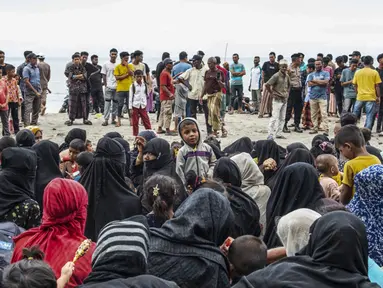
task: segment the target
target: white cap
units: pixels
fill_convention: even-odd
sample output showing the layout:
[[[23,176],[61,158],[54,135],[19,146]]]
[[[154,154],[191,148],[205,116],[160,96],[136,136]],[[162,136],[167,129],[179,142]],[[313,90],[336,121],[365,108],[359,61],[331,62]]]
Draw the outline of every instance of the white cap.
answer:
[[[37,58],[39,59],[42,58],[40,59],[45,59],[45,55],[44,54],[40,52],[40,53],[37,54]]]

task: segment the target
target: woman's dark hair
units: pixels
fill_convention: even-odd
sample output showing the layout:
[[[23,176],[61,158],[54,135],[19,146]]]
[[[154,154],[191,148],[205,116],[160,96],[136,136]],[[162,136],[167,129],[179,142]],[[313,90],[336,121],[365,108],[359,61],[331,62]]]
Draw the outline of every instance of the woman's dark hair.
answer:
[[[310,152],[313,156],[316,159],[319,155],[328,154],[333,155],[336,157],[337,156],[335,148],[333,144],[327,141],[325,141],[318,139],[320,140],[316,140],[313,146],[310,151]]]
[[[143,71],[141,70],[135,70],[134,72],[134,76],[143,76]]]
[[[80,139],[75,139],[70,142],[69,147],[77,150],[81,152],[85,151],[86,150],[86,146],[84,141]]]
[[[152,206],[155,216],[165,219],[170,219],[169,209],[173,207],[174,202],[176,194],[176,182],[171,178],[167,176],[161,175],[152,175],[144,184],[143,190],[147,197],[149,205]]]
[[[357,123],[357,118],[354,113],[348,112],[346,112],[342,114],[340,119],[341,127],[343,127],[347,125],[356,125]]]
[[[12,288],[25,288],[29,287],[38,288],[56,288],[57,286],[56,278],[54,273],[47,263],[43,262],[44,253],[40,251],[38,247],[33,247],[29,249],[23,249],[23,260],[17,262],[8,266],[4,271],[3,276],[3,287]]]

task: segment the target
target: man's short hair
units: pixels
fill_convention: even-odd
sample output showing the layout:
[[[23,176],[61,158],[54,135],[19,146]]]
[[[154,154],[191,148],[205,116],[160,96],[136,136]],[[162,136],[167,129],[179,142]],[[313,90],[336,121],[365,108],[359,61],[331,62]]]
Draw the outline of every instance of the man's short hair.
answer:
[[[239,275],[243,276],[248,275],[255,271],[262,269],[266,266],[267,262],[267,247],[264,242],[257,237],[249,235],[245,235],[239,237],[234,240],[230,247],[228,252],[228,256],[230,263],[234,266],[235,270]]]
[[[96,59],[94,58],[98,58],[98,55],[95,55],[95,54],[91,56],[91,60]]]
[[[271,52],[270,51],[269,56],[273,55],[275,57],[276,56],[275,52]]]
[[[0,54],[1,54],[5,55],[4,51],[0,50]]]
[[[120,58],[123,59],[125,57],[129,56],[129,53],[125,51],[124,51],[120,53]]]
[[[143,52],[139,50],[135,50],[137,51],[133,51],[135,52],[133,53],[135,57],[143,55]]]
[[[307,66],[309,69],[315,70],[315,64],[311,63],[308,63]]]
[[[348,112],[346,112],[341,115],[340,120],[341,127],[348,125],[356,125],[357,123],[357,118],[354,113]]]
[[[89,56],[89,53],[85,51],[82,51],[80,54],[80,56]]]
[[[355,64],[358,65],[359,63],[360,62],[356,59],[352,59],[350,62],[351,64]]]
[[[309,58],[308,61],[308,63],[315,63],[316,59],[312,58]]]
[[[380,59],[383,58],[383,53],[379,54],[377,57],[377,61],[379,62]],[[0,53],[1,55],[1,51]]]
[[[296,53],[292,55],[291,54],[291,58],[292,62],[294,62],[300,58],[300,54]]]
[[[9,64],[7,64],[5,70],[7,72],[8,72],[15,69],[15,67],[13,65]]]
[[[216,60],[216,62],[218,65],[221,64],[221,58],[219,56],[215,56]]]
[[[317,57],[319,57],[323,58],[324,57],[323,53],[319,53],[318,52]]]
[[[342,62],[344,62],[343,56],[338,56],[336,59],[336,63],[338,64]]]
[[[185,127],[189,125],[195,125],[198,129],[197,123],[192,120],[187,119],[183,121],[180,124],[179,130],[182,131],[184,128]]]
[[[179,56],[179,60],[183,60],[187,59],[188,54],[184,51],[180,52]]]
[[[15,139],[9,136],[2,136],[4,137],[0,138],[0,151],[1,153],[4,149],[12,147],[16,147],[17,146],[16,141]]]
[[[363,60],[364,65],[372,65],[373,63],[373,58],[370,56],[365,56]]]
[[[327,57],[331,60],[333,60],[333,55],[331,54],[327,54],[327,56],[325,57]]]
[[[162,57],[162,61],[166,59],[166,58],[170,58],[170,53],[168,52],[163,52]]]
[[[350,143],[354,145],[355,147],[360,148],[364,146],[365,145],[365,141],[362,133],[360,129],[355,125],[346,125],[340,129],[335,138],[335,144],[337,148],[344,145],[346,143]]]
[[[236,53],[235,53],[231,56],[235,57],[233,56],[237,56],[239,59],[239,55]]]
[[[329,59],[326,55],[326,57],[323,57],[322,61],[324,62],[322,63],[328,64],[330,61],[330,57]]]
[[[29,50],[25,50],[27,51],[24,51],[24,56],[26,59],[28,55],[32,53],[33,52]]]
[[[118,50],[114,48],[113,47],[110,51],[110,53],[118,53]]]
[[[143,76],[143,71],[141,70],[135,70],[134,72],[134,76]]]
[[[298,53],[300,57],[304,58],[305,56],[305,54],[301,52]]]
[[[81,57],[80,54],[76,53],[72,55],[72,60],[74,60],[76,58],[80,58]]]
[[[366,143],[370,141],[371,139],[372,134],[371,130],[365,127],[359,129],[361,130],[363,136]]]
[[[278,54],[277,59],[278,62],[282,60],[283,58],[284,60],[284,56],[283,55],[279,55]]]

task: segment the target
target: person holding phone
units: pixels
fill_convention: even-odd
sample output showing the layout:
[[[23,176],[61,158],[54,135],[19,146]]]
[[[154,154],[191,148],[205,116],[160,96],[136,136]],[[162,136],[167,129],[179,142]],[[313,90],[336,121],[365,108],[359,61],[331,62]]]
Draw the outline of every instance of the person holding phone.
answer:
[[[217,69],[217,61],[215,57],[208,58],[208,64],[209,70],[206,71],[204,79],[205,83],[202,95],[203,105],[208,134],[218,136],[218,131],[221,127],[220,113],[222,97],[222,90],[225,86],[224,80],[224,76],[221,70]]]

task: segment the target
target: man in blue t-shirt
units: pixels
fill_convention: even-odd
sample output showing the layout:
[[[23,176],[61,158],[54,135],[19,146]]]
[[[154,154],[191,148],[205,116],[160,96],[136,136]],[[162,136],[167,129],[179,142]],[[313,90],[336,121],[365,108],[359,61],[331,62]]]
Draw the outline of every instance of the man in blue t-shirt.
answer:
[[[319,119],[318,114],[321,113],[321,121],[322,127],[324,131],[324,135],[328,136],[329,131],[328,127],[327,114],[327,86],[329,82],[330,78],[330,74],[327,72],[322,70],[322,60],[316,60],[315,63],[315,69],[317,70],[309,74],[307,78],[307,83],[310,88],[310,104],[312,120],[314,127],[310,134],[317,134],[319,129]]]
[[[233,105],[236,98],[238,98],[238,112],[240,113],[244,112],[242,110],[243,87],[243,82],[242,77],[247,74],[246,73],[244,65],[240,63],[238,63],[239,57],[237,53],[233,54],[233,61],[234,63],[230,65],[231,81],[231,93],[232,95],[230,109],[232,110],[228,113],[232,115],[234,108],[233,110]]]

